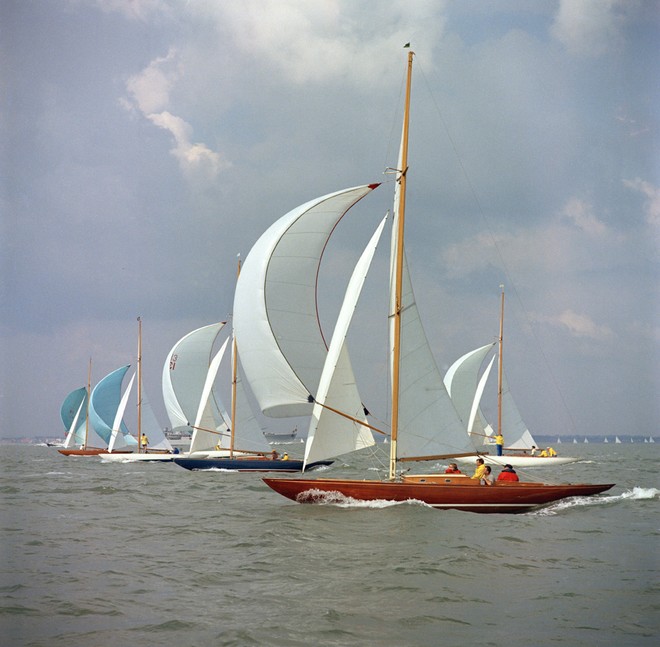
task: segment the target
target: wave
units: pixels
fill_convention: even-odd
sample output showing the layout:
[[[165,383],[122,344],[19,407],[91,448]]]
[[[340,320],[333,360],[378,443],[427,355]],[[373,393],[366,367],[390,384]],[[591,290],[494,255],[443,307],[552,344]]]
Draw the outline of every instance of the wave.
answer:
[[[301,503],[312,503],[326,505],[332,505],[344,508],[365,508],[380,509],[403,505],[417,505],[431,508],[433,507],[421,501],[411,499],[406,501],[377,500],[365,501],[346,496],[336,491],[325,491],[317,489],[310,489],[300,494],[297,500]]]
[[[633,488],[618,495],[604,495],[596,497],[574,497],[562,500],[532,513],[539,515],[551,515],[570,508],[605,505],[609,505],[628,500],[649,500],[654,499],[660,496],[660,490],[653,488],[632,487]]]

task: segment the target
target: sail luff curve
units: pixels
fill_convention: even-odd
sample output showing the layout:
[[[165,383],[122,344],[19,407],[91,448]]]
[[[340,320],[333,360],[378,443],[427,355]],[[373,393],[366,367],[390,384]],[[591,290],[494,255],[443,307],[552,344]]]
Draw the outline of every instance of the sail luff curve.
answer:
[[[318,270],[328,239],[337,223],[352,206],[378,185],[366,185],[335,192],[310,201],[294,209],[279,219],[265,231],[252,248],[243,265],[238,279],[234,304],[234,328],[241,347],[241,361],[246,377],[263,413],[275,417],[307,415],[313,411],[307,396],[316,393],[327,350],[317,317],[317,282]]]

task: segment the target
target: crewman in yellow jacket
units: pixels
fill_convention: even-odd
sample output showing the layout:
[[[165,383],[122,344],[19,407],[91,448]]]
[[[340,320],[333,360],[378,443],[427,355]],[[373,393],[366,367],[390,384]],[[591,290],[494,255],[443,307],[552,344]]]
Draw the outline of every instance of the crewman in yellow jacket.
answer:
[[[480,480],[484,478],[486,470],[483,458],[476,458],[476,468],[474,473],[470,479],[475,479]]]

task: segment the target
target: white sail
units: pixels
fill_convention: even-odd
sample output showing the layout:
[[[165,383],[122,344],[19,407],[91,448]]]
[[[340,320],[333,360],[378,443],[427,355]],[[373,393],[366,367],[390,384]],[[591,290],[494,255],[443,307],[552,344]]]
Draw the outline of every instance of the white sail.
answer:
[[[477,415],[481,398],[479,391],[479,386],[484,380],[478,377],[480,368],[485,358],[495,345],[491,343],[469,352],[461,357],[452,364],[446,373],[443,382],[461,419],[464,423],[467,433],[475,433],[485,436],[485,425],[479,420]],[[487,378],[488,369],[484,374]],[[481,388],[481,394],[483,391],[484,383]]]
[[[371,185],[352,188],[330,194],[303,204],[276,221],[256,242],[245,261],[238,280],[234,304],[234,329],[240,344],[241,362],[247,379],[261,409],[265,415],[276,417],[307,415],[312,413],[313,406],[309,401],[310,394],[315,396],[327,353],[326,344],[319,326],[317,306],[317,278],[320,262],[330,234],[348,209],[378,185]]]
[[[108,450],[110,453],[116,448],[118,449],[126,446],[122,432],[121,427],[129,396],[132,389],[135,377],[134,373],[126,389],[123,394],[116,412],[112,428],[112,432],[110,441],[108,444]]]
[[[225,323],[219,322],[192,331],[179,340],[170,351],[164,363],[162,381],[163,396],[167,413],[173,429],[191,431],[190,422],[195,420],[201,395],[206,379],[211,359],[214,342]],[[213,402],[210,398],[207,403],[209,418],[214,418]]]
[[[85,395],[79,405],[64,442],[63,447],[67,448],[71,447],[74,443],[78,421],[81,412],[83,408],[87,403],[86,390],[85,391]]]
[[[309,429],[304,458],[306,465],[311,462],[351,452],[374,444],[373,436],[367,427],[344,417],[325,407],[331,407],[366,423],[366,419],[355,381],[351,379],[353,374],[345,344],[349,326],[360,294],[386,221],[384,217],[362,254],[352,274],[333,334],[321,377]]]
[[[222,439],[227,437],[228,428],[226,424],[221,424],[219,433],[216,433],[214,418],[209,418],[209,401],[214,383],[224,354],[230,338],[226,338],[220,349],[213,358],[207,372],[206,379],[202,390],[194,425],[194,429],[189,450],[191,454],[200,451],[213,449],[218,445],[222,444]],[[228,441],[224,441],[224,445],[228,446]]]
[[[491,425],[487,424],[488,431],[484,425],[483,415],[480,415],[480,409],[479,405],[496,356],[493,356],[482,376],[479,380],[470,413],[467,428],[468,434],[479,436],[484,444],[489,441],[492,433],[492,429]]]
[[[149,441],[148,445],[150,449],[168,451],[172,451],[173,447],[165,435],[148,398],[146,397],[144,387],[142,391],[141,415],[142,419],[141,424],[142,431],[147,437]]]
[[[241,373],[240,358],[237,359],[234,434],[234,448],[249,451],[266,452],[270,451],[270,446],[264,435],[263,430],[259,424],[249,400],[245,381],[241,378]]]

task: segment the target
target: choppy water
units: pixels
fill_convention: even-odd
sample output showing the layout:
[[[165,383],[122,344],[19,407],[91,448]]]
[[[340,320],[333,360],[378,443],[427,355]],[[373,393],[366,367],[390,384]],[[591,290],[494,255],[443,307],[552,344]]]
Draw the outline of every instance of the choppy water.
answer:
[[[658,534],[658,445],[592,445],[574,447],[586,460],[543,474],[561,481],[617,482],[617,488],[600,497],[559,503],[541,511],[515,516],[439,511],[415,504],[346,507],[297,505],[270,491],[255,474],[187,471],[172,464],[105,464],[96,458],[67,458],[48,447],[0,446],[0,539],[2,543],[0,627],[3,645],[44,647],[239,646],[345,646],[410,647],[449,644],[540,647],[561,645],[638,646],[658,644]],[[363,476],[368,459],[360,455],[340,462],[324,474]]]

